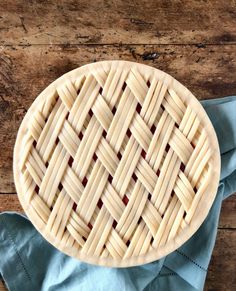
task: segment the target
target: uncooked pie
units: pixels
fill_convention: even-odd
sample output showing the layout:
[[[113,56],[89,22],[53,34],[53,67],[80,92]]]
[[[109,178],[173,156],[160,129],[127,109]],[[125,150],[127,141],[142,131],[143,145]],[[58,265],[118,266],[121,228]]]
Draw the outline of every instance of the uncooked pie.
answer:
[[[141,64],[123,61],[104,61],[83,66],[64,75],[49,86],[38,96],[28,111],[19,129],[14,152],[14,177],[19,199],[26,213],[34,225],[45,238],[56,247],[67,254],[83,261],[104,266],[123,267],[144,264],[158,259],[175,250],[194,234],[206,217],[215,197],[219,180],[220,164],[220,157],[217,139],[212,125],[203,108],[190,91],[169,75],[157,69]]]

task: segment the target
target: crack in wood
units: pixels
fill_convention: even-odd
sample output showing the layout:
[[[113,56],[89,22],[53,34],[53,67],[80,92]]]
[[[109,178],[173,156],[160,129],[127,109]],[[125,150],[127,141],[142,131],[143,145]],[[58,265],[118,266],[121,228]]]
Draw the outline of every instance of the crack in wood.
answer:
[[[27,34],[28,32],[28,31],[25,25],[24,21],[24,17],[22,16],[20,16],[21,25],[23,29]]]

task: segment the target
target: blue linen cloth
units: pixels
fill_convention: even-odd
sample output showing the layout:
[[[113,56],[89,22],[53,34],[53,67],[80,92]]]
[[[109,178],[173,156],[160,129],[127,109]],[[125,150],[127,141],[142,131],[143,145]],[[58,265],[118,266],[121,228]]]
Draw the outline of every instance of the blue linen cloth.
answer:
[[[88,291],[92,290],[133,291],[150,290],[179,291],[203,290],[207,269],[215,242],[219,217],[222,201],[236,191],[236,97],[227,97],[220,99],[202,101],[202,103],[212,122],[217,134],[220,146],[222,164],[221,177],[216,198],[207,218],[196,233],[182,247],[160,260],[141,266],[121,269],[117,268],[108,268],[90,265],[79,261],[60,252],[47,242],[35,229],[25,216],[12,212],[0,214],[0,273],[9,290],[35,291],[58,290],[83,290]]]

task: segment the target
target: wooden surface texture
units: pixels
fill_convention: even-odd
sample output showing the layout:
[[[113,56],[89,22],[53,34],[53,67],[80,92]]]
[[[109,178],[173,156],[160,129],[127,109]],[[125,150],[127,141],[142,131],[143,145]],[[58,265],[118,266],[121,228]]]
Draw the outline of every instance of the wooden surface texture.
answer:
[[[81,65],[99,60],[118,59],[137,61],[163,70],[170,74],[188,87],[198,99],[215,98],[236,94],[236,1],[225,1],[221,0],[211,1],[202,0],[196,1],[172,1],[140,0],[126,1],[118,0],[102,1],[98,0],[90,1],[39,1],[31,0],[27,2],[18,0],[2,0],[0,11],[0,212],[8,210],[21,211],[21,207],[16,196],[12,172],[12,152],[18,128],[24,115],[34,99],[43,89],[59,76]],[[236,290],[236,194],[223,202],[217,239],[206,282],[205,290]]]

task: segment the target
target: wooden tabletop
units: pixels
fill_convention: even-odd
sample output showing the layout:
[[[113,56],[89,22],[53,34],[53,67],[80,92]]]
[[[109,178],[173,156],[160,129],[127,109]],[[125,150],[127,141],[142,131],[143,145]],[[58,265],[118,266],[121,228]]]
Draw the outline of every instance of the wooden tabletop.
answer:
[[[0,171],[0,212],[7,210],[22,211],[15,193],[12,171],[12,153],[17,131],[23,117],[34,99],[44,88],[61,75],[84,64],[100,60],[119,59],[135,61],[150,65],[165,71],[173,76],[189,88],[198,99],[215,98],[236,94],[236,5],[235,1],[216,0],[212,1],[201,0],[197,1],[180,1],[134,0],[130,1],[114,0],[72,1],[64,0],[31,1],[27,2],[18,0],[2,0],[0,14]],[[236,262],[236,194],[223,203],[217,239],[206,282],[205,290],[236,290],[235,266]]]

